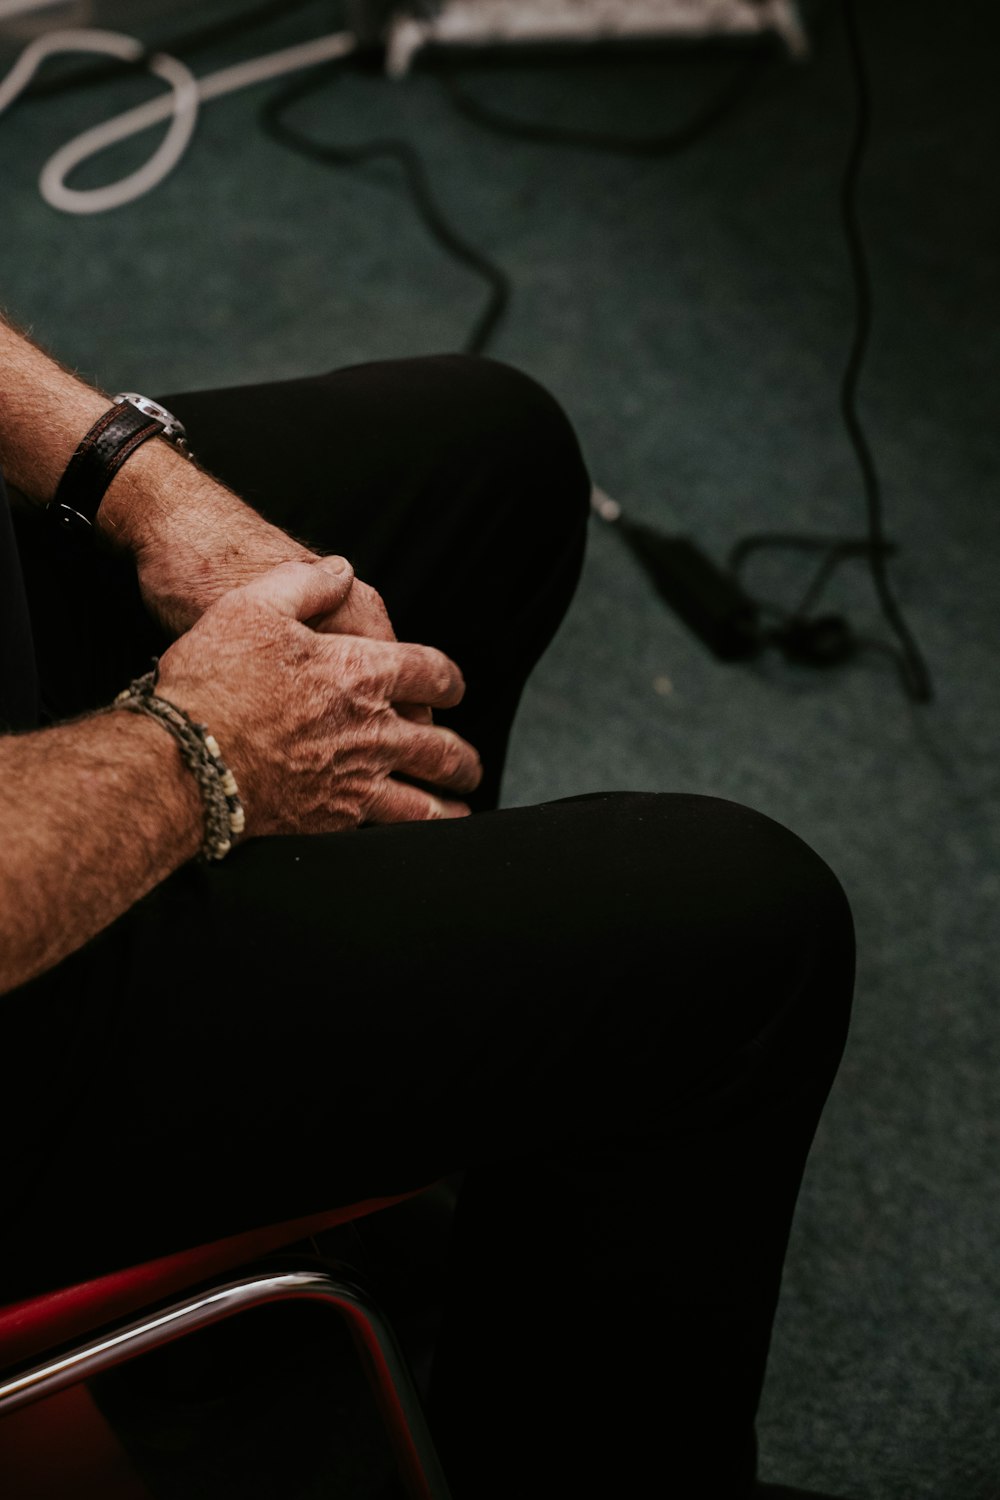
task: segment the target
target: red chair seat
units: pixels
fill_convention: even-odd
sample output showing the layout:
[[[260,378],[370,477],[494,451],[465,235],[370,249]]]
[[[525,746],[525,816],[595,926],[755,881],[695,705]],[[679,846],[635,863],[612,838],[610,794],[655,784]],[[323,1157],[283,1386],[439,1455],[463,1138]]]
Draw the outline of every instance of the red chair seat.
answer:
[[[240,1267],[283,1247],[414,1197],[427,1188],[387,1197],[367,1200],[323,1213],[246,1232],[0,1307],[0,1369],[7,1369],[59,1345],[85,1337],[105,1325],[147,1308],[163,1298],[178,1294],[228,1270]]]

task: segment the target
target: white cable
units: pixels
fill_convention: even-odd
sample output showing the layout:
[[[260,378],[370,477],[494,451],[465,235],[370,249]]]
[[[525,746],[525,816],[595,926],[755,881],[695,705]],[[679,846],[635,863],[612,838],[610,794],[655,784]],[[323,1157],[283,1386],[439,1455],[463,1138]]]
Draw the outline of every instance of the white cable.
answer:
[[[151,70],[171,84],[171,93],[125,112],[81,134],[54,154],[42,170],[38,186],[45,201],[61,211],[78,214],[104,212],[133,201],[160,183],[181,159],[193,132],[200,103],[297,70],[347,55],[357,48],[356,38],[349,32],[339,32],[222,69],[199,80],[180,61],[165,54],[154,54],[146,60]],[[23,91],[43,59],[55,51],[100,51],[135,61],[146,54],[141,42],[122,34],[88,29],[76,31],[58,31],[39,38],[26,48],[0,86],[0,113]],[[68,189],[63,180],[74,167],[104,148],[163,121],[171,115],[175,116],[164,140],[145,166],[114,184],[87,191]]]
[[[158,53],[147,60],[150,70],[170,83],[172,92],[161,101],[174,117],[165,138],[144,166],[113,185],[84,192],[67,188],[63,179],[77,164],[96,151],[131,133],[109,131],[106,125],[89,130],[56,152],[42,170],[38,186],[43,197],[52,207],[76,214],[103,212],[134,200],[157,184],[176,166],[191,139],[198,114],[197,80],[179,60]],[[22,53],[0,87],[0,112],[6,109],[31,80],[41,63],[53,53],[72,51],[96,52],[135,62],[145,54],[141,42],[126,35],[94,29],[58,30],[36,38]]]

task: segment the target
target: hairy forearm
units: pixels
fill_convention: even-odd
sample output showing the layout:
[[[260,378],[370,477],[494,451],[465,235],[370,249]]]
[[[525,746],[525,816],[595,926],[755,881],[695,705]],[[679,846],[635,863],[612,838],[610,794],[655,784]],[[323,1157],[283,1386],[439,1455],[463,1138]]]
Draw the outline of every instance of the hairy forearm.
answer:
[[[202,803],[195,779],[183,764],[177,744],[165,729],[150,718],[118,709],[27,734],[0,736],[0,995],[50,969],[103,930],[199,850],[203,832]]]
[[[109,398],[65,369],[0,317],[0,465],[9,484],[42,506],[52,499],[60,478],[82,436],[110,404]]]
[[[266,567],[311,554],[309,547],[268,522],[219,481],[158,438],[141,445],[112,479],[96,514],[96,529],[113,547],[130,551],[137,559],[169,555],[171,577],[184,582],[175,601],[166,598],[160,606],[168,622],[179,634],[222,592],[256,576]],[[110,405],[111,397],[65,368],[0,316],[0,466],[9,484],[35,505],[48,505],[80,440]],[[243,579],[240,572],[241,553],[253,558]]]

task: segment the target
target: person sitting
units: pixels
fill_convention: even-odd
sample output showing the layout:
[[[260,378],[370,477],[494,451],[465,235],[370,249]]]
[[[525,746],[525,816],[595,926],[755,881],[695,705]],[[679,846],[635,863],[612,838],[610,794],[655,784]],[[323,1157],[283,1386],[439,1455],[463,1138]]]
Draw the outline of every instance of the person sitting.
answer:
[[[457,1500],[592,1494],[749,1497],[757,1488],[755,1423],[792,1217],[810,1145],[845,1044],[856,963],[851,907],[836,875],[800,837],[760,811],[720,797],[681,792],[601,790],[520,807],[499,807],[508,741],[525,685],[567,613],[583,570],[591,484],[574,428],[553,396],[529,376],[493,359],[446,354],[361,364],[316,377],[113,401],[3,321],[0,333],[0,609],[0,987],[7,1063],[0,1299],[10,1301],[243,1231],[460,1176],[444,1314],[430,1385],[429,1419]],[[601,713],[597,667],[581,688],[582,713]]]

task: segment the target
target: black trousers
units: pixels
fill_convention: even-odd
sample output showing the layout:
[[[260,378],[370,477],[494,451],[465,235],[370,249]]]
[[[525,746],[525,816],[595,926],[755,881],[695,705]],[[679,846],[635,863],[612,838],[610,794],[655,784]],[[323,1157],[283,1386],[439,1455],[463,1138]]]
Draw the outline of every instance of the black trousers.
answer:
[[[602,791],[534,806],[496,810],[507,740],[523,687],[572,601],[584,554],[590,484],[573,430],[549,393],[495,360],[439,356],[359,366],[314,379],[161,398],[182,418],[201,461],[268,517],[320,550],[342,552],[382,595],[399,638],[439,646],[461,666],[468,686],[461,706],[435,715],[477,746],[486,770],[469,819],[250,841],[216,867],[186,865],[80,952],[4,999],[22,1073],[48,1088],[47,1126],[19,1133],[19,1159],[31,1165],[4,1236],[3,1296],[55,1286],[237,1231],[463,1173],[446,1312],[432,1383],[432,1417],[457,1500],[585,1494],[745,1495],[754,1481],[755,1418],[792,1214],[809,1147],[844,1045],[855,970],[850,904],[832,870],[794,833],[753,809],[713,796]],[[17,516],[44,706],[58,718],[104,703],[167,644],[143,610],[130,561],[75,549],[34,515]]]

